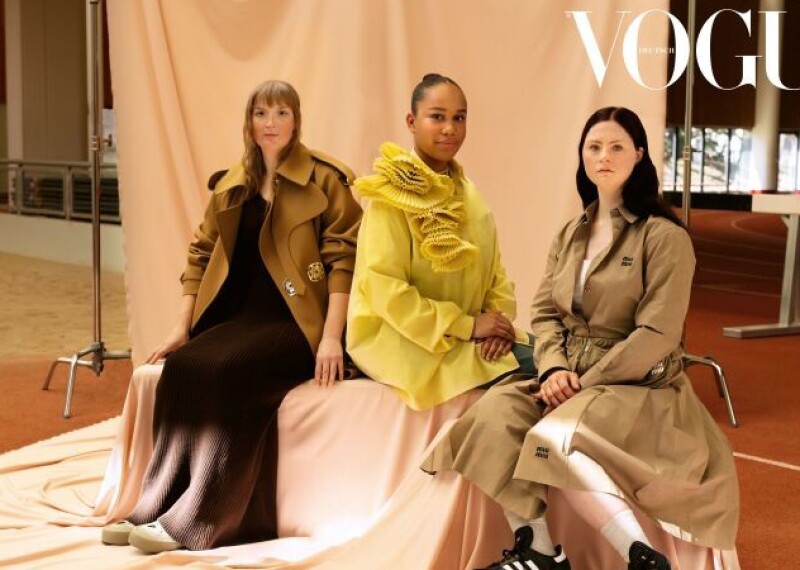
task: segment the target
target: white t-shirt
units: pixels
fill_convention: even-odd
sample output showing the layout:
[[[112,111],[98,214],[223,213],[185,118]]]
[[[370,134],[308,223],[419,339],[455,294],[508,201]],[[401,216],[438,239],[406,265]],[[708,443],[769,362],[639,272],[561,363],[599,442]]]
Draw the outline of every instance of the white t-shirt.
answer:
[[[578,275],[573,295],[573,306],[577,311],[582,311],[582,305],[583,291],[587,276],[588,270],[591,264],[592,259],[587,259],[582,262],[581,270]]]

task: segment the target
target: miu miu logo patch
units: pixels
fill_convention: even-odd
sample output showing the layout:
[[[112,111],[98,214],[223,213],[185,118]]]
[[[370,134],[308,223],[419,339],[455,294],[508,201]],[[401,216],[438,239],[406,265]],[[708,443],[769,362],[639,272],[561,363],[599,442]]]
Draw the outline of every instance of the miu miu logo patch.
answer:
[[[536,446],[535,456],[539,458],[548,459],[549,457],[549,449],[548,447],[540,446]]]
[[[632,266],[634,261],[635,260],[631,257],[626,256],[622,258],[621,266],[626,267]]]

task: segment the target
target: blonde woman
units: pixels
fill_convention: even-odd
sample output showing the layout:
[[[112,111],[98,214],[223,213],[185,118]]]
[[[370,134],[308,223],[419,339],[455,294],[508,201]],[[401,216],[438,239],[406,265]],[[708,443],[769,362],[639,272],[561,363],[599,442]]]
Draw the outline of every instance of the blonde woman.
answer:
[[[245,154],[241,162],[211,179],[212,197],[190,248],[183,279],[182,315],[173,331],[148,359],[150,363],[167,358],[157,388],[154,415],[155,447],[138,503],[126,520],[104,528],[102,538],[108,544],[131,544],[148,553],[184,548],[199,550],[226,544],[276,539],[277,410],[286,392],[309,378],[326,387],[344,376],[342,341],[361,213],[348,188],[352,173],[335,160],[309,150],[299,142],[301,121],[299,98],[294,88],[284,81],[266,81],[254,90],[247,101],[244,129]]]

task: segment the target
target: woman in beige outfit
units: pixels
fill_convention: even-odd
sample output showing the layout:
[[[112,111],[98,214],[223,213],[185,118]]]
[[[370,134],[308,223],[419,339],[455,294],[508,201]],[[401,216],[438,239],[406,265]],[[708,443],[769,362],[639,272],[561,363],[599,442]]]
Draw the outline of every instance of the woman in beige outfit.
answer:
[[[599,110],[586,122],[580,141],[577,185],[586,211],[565,226],[553,240],[544,277],[532,305],[532,330],[536,338],[534,356],[540,377],[532,381],[506,381],[492,388],[438,443],[423,463],[425,471],[457,470],[505,507],[513,527],[518,525],[516,546],[493,569],[523,561],[532,541],[526,522],[544,514],[548,486],[559,487],[573,507],[628,561],[628,569],[671,568],[666,557],[652,549],[631,511],[632,505],[690,548],[733,549],[738,521],[738,486],[730,445],[694,393],[682,366],[681,335],[688,306],[695,261],[690,238],[675,214],[659,199],[657,174],[648,152],[646,133],[638,117],[629,109],[612,107]]]

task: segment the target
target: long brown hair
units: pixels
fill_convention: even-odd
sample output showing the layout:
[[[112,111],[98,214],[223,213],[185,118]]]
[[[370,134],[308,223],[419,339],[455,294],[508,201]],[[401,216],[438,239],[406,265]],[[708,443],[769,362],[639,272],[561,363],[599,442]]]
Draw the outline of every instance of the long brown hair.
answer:
[[[681,220],[658,192],[659,182],[655,166],[650,156],[646,131],[638,115],[629,109],[622,107],[606,107],[598,110],[589,117],[583,129],[578,147],[578,168],[576,174],[576,183],[584,208],[599,198],[597,186],[588,178],[582,156],[582,151],[589,130],[598,123],[605,121],[614,121],[627,132],[633,141],[634,147],[643,149],[643,156],[635,165],[631,174],[623,187],[622,195],[623,203],[628,210],[640,217],[654,216],[666,218],[681,227],[685,227]]]
[[[247,102],[243,129],[244,151],[242,161],[245,174],[245,188],[247,197],[254,195],[259,189],[261,183],[267,172],[261,149],[254,140],[252,134],[252,118],[254,109],[258,104],[277,105],[285,105],[291,109],[294,119],[294,132],[289,142],[281,152],[279,162],[284,160],[291,152],[299,140],[301,132],[301,116],[299,95],[292,85],[287,82],[279,80],[269,80],[260,84],[251,92]]]

